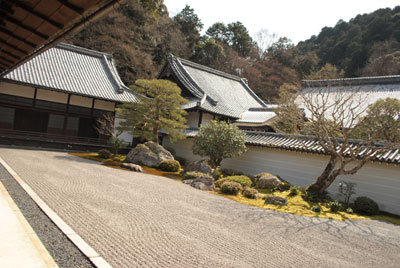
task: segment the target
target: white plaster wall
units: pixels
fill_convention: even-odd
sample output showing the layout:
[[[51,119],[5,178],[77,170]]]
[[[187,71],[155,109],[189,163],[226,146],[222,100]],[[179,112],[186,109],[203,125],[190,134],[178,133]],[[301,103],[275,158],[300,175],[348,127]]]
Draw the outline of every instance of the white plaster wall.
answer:
[[[308,153],[303,153],[260,147],[249,146],[247,152],[239,157],[230,159],[223,160],[222,167],[237,170],[249,175],[254,175],[258,173],[265,172],[271,173],[279,175],[282,179],[299,186],[304,187],[314,182],[322,172],[328,162],[328,156]],[[367,164],[354,175],[344,176],[339,176],[328,190],[333,197],[337,197],[337,190],[339,181],[343,180],[357,183],[355,196],[367,196],[375,200],[379,205],[381,210],[387,211],[396,214],[400,214],[400,167],[398,166],[374,162]],[[183,157],[190,161],[200,159],[200,157],[192,155],[192,140],[188,139],[171,144],[169,143],[168,139],[164,139],[163,144],[168,147],[174,148],[178,156]]]
[[[37,92],[36,98],[42,100],[43,100],[60,103],[67,104],[68,98],[68,94],[63,93],[59,92],[41,89],[38,89]]]
[[[119,136],[119,138],[128,143],[131,143],[133,138],[133,137],[129,132],[125,131]],[[114,127],[115,129],[119,126],[121,121],[123,121],[123,119],[119,118],[115,118]]]
[[[34,97],[34,88],[20,85],[9,83],[4,82],[0,82],[0,93],[5,94],[23,97],[32,98]]]
[[[190,127],[195,128],[199,127],[198,126],[199,116],[199,112],[197,111],[191,111],[187,113],[186,117],[187,123]]]
[[[71,95],[70,102],[71,105],[74,105],[84,107],[91,108],[92,106],[92,98],[84,97],[75,95]]]
[[[113,102],[101,100],[97,100],[96,98],[94,105],[95,110],[96,109],[110,111],[114,111],[115,109],[115,103]]]

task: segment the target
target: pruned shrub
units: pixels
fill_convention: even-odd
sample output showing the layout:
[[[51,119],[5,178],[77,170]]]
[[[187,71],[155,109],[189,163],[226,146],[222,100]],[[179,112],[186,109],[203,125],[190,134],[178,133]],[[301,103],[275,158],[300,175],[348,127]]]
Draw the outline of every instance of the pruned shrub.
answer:
[[[354,202],[354,208],[355,212],[367,215],[373,215],[378,214],[379,210],[379,207],[377,203],[373,200],[372,199],[365,196],[360,196],[362,197],[357,197]]]
[[[321,193],[316,193],[311,191],[307,191],[302,194],[303,201],[304,200],[308,202],[322,202],[326,200],[326,199],[330,200],[332,200],[328,197],[327,192]]]
[[[224,180],[236,182],[240,183],[243,187],[246,186],[251,187],[252,183],[251,179],[249,177],[245,176],[229,176],[223,179],[226,179]]]
[[[291,187],[290,185],[289,192],[289,196],[295,196],[299,194],[300,194],[301,190],[301,188],[297,186],[293,185]]]
[[[109,150],[105,149],[102,149],[98,151],[98,154],[100,158],[107,159],[111,158],[113,155]]]
[[[242,172],[231,169],[223,168],[220,170],[222,171],[222,175],[226,177],[231,176],[238,176],[245,175]]]
[[[313,205],[311,208],[312,211],[318,213],[319,213],[323,210],[322,209],[319,205]]]
[[[178,161],[174,160],[164,160],[156,167],[159,169],[163,171],[171,172],[175,172],[179,171],[181,167]]]
[[[327,207],[330,208],[331,212],[336,212],[342,209],[342,205],[339,201],[335,200],[334,201],[330,201],[332,202],[327,203]]]
[[[281,183],[283,184],[279,184],[276,188],[276,190],[280,191],[281,192],[288,191],[291,187],[292,185],[288,183]]]
[[[259,192],[256,189],[252,188],[246,186],[246,187],[243,188],[242,193],[243,196],[250,199],[258,199],[260,195],[259,196]]]
[[[175,158],[175,160],[177,160],[180,164],[181,166],[185,166],[187,162],[187,160],[186,159],[182,157],[177,156],[173,158]]]
[[[189,171],[190,172],[186,172],[183,174],[183,178],[184,180],[195,179],[202,176],[209,176],[208,174],[202,173],[201,172]]]
[[[236,195],[242,190],[242,186],[240,183],[232,181],[227,181],[223,182],[220,188],[221,193],[231,195]]]
[[[347,213],[352,214],[353,214],[353,209],[349,207],[346,209],[346,211]]]

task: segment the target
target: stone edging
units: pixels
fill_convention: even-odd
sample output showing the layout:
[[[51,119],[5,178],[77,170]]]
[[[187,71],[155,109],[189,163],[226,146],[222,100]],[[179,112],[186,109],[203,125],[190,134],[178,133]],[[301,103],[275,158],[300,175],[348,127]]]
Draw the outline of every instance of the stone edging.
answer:
[[[17,173],[0,157],[0,162],[9,173],[26,192],[40,208],[49,218],[64,234],[89,260],[92,264],[98,268],[112,268],[112,266],[102,257],[86,242],[66,223],[35,193],[29,185],[27,185]]]

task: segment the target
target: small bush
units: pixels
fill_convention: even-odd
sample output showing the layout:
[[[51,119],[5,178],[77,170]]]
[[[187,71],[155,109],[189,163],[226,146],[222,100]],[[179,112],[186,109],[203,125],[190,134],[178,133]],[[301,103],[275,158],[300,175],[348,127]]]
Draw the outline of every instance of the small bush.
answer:
[[[223,177],[222,169],[220,167],[216,167],[212,175],[215,180],[217,180]]]
[[[209,176],[209,175],[204,173],[192,171],[188,172],[186,172],[183,174],[183,178],[184,180],[195,179],[202,176]]]
[[[349,207],[349,208],[346,209],[346,212],[350,214],[353,214],[353,209]]]
[[[296,196],[296,195],[300,194],[301,190],[301,188],[297,186],[293,185],[292,185],[289,190],[290,193],[288,194],[291,196]]]
[[[220,170],[222,171],[222,175],[225,177],[232,176],[238,176],[245,175],[242,172],[230,169],[221,168],[223,169]]]
[[[163,171],[171,172],[175,172],[179,171],[181,167],[178,161],[174,160],[163,160],[158,166],[157,168]]]
[[[276,190],[277,190],[281,192],[282,192],[286,191],[290,189],[292,185],[287,183],[281,183],[283,184],[279,184],[276,188]]]
[[[354,210],[358,213],[364,214],[367,215],[373,215],[378,214],[379,210],[379,206],[378,205],[375,201],[370,198],[363,196],[359,197],[357,197],[354,202]]]
[[[181,166],[185,166],[187,162],[187,160],[186,159],[182,157],[177,156],[173,158],[175,158],[175,160],[177,160],[180,164]]]
[[[221,188],[219,187],[221,187],[223,183],[227,181],[226,178],[220,178],[222,179],[217,179],[219,180],[215,181],[215,187]]]
[[[303,200],[304,200],[308,202],[322,202],[327,199],[329,200],[331,199],[327,196],[327,192],[322,193],[318,193],[307,191],[302,195]]]
[[[259,196],[259,192],[256,189],[252,188],[246,186],[246,187],[243,188],[242,193],[243,196],[250,199],[258,199],[260,195]]]
[[[336,212],[342,209],[342,205],[339,201],[335,200],[330,202],[327,204],[327,208],[328,206],[332,212]]]
[[[313,205],[311,208],[312,211],[318,213],[319,213],[323,210],[322,209],[319,205]]]
[[[224,180],[236,182],[240,183],[243,187],[246,186],[251,187],[252,183],[251,179],[249,177],[245,176],[229,176],[223,179],[226,179]]]
[[[100,158],[107,159],[111,158],[113,154],[108,150],[106,149],[102,149],[98,151],[98,154]]]
[[[242,187],[240,183],[232,181],[226,181],[221,185],[220,189],[221,193],[227,194],[230,195],[237,195],[242,189]]]

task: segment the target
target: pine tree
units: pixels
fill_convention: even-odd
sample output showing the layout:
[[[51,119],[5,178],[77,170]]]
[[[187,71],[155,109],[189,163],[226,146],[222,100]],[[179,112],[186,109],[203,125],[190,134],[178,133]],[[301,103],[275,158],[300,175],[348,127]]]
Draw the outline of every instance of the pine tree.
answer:
[[[161,129],[168,135],[171,141],[182,139],[186,137],[180,132],[187,128],[185,116],[186,112],[180,107],[188,101],[182,97],[180,88],[174,83],[168,80],[156,79],[151,80],[139,79],[130,87],[132,91],[139,94],[139,98],[137,102],[133,103],[124,103],[117,111],[120,117],[124,119],[120,124],[119,130],[129,131],[134,137],[138,137],[156,142],[158,142],[158,134]]]

